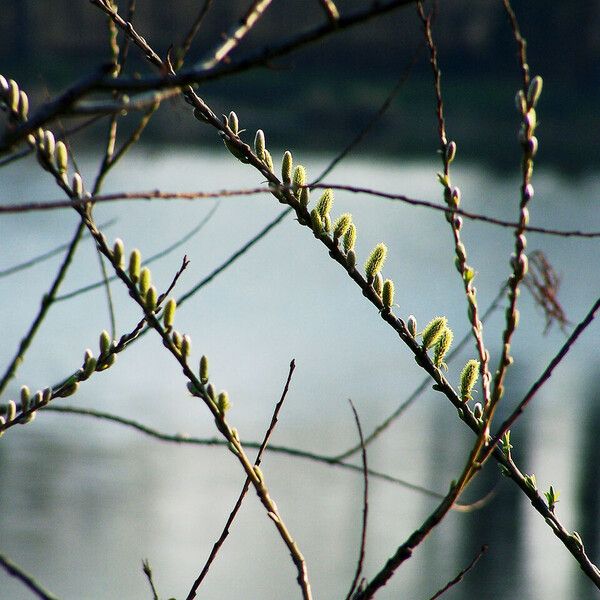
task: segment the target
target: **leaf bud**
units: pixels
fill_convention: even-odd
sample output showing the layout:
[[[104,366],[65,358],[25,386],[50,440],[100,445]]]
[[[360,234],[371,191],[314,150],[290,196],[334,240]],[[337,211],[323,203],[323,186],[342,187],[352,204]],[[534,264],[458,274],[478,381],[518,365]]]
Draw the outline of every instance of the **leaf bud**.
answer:
[[[385,308],[390,309],[393,304],[394,298],[394,282],[390,279],[386,279],[383,285],[382,300]]]
[[[316,208],[321,216],[323,218],[330,213],[333,203],[334,198],[333,191],[327,187],[324,191],[316,205]]]
[[[22,90],[20,90],[19,95],[18,111],[19,117],[21,121],[26,121],[28,116],[29,108],[29,100],[27,94]]]
[[[263,130],[258,129],[255,136],[254,145],[255,152],[257,156],[261,161],[265,161],[265,136]]]
[[[434,354],[434,365],[439,368],[443,367],[447,369],[447,367],[443,361],[445,357],[451,346],[453,339],[453,333],[447,326],[443,331],[436,344]]]
[[[74,197],[80,199],[83,194],[83,184],[82,179],[79,173],[74,173],[72,181],[72,192]]]
[[[239,121],[237,115],[233,110],[229,114],[227,121],[227,124],[229,128],[233,133],[237,135],[239,131]]]
[[[220,413],[224,416],[226,412],[231,406],[228,395],[227,391],[221,391],[218,396],[217,401],[217,406]]]
[[[447,144],[445,152],[446,161],[448,164],[452,163],[455,157],[457,148],[456,142],[452,141]]]
[[[356,227],[352,222],[344,234],[343,241],[344,251],[348,254],[351,250],[353,251],[355,246],[356,238]]]
[[[372,286],[377,296],[381,297],[383,290],[383,278],[380,272],[377,272],[374,277],[373,279]]]
[[[378,272],[380,272],[386,259],[387,251],[387,246],[383,243],[379,243],[372,251],[365,263],[365,271],[367,279],[370,282]]]
[[[66,145],[63,141],[58,141],[56,144],[56,154],[57,166],[59,174],[66,173],[68,165],[68,153]]]
[[[320,215],[316,208],[310,212],[311,220],[311,226],[313,231],[316,236],[319,236],[323,231],[323,223]]]
[[[272,173],[274,170],[274,166],[271,154],[270,154],[269,150],[265,149],[264,154],[265,154],[264,163],[268,170]]]
[[[15,419],[17,411],[16,404],[13,400],[9,400],[6,406],[6,421],[9,422],[13,421]]]
[[[344,213],[337,219],[333,227],[333,238],[336,243],[347,231],[352,223],[352,217],[350,213]]]
[[[29,409],[31,396],[29,388],[24,384],[20,389],[20,396],[21,409],[24,413]]]
[[[173,344],[178,351],[181,351],[182,346],[183,338],[182,334],[178,331],[176,330],[172,332],[171,339]]]
[[[56,145],[55,138],[53,134],[49,129],[44,132],[44,149],[45,155],[48,161],[53,161],[55,152]]]
[[[129,276],[132,282],[135,284],[139,281],[140,277],[141,259],[141,255],[140,250],[136,248],[131,252],[129,260]]]
[[[163,316],[163,320],[164,326],[168,329],[172,328],[174,322],[174,318],[176,309],[176,301],[174,298],[170,298],[165,305]]]
[[[472,398],[471,394],[479,376],[480,362],[474,359],[472,359],[467,362],[460,375],[460,396],[462,401],[466,403],[468,401]]]
[[[191,352],[191,337],[188,335],[184,335],[182,341],[181,348],[181,352],[184,359],[188,358]]]
[[[438,342],[443,332],[447,327],[447,321],[446,317],[436,317],[429,322],[422,333],[422,345],[425,350],[429,349]]]
[[[7,98],[7,104],[10,109],[14,114],[18,114],[19,101],[20,91],[18,85],[14,80],[10,79],[8,82],[9,88]]]
[[[82,376],[82,380],[88,379],[92,374],[95,371],[97,362],[93,355],[91,349],[87,349],[84,354],[83,368]]]
[[[516,108],[521,114],[525,114],[527,110],[527,102],[523,90],[518,90],[515,97],[515,104]]]
[[[417,321],[414,315],[409,315],[409,317],[407,321],[407,328],[410,335],[414,338],[416,337],[417,333]]]
[[[306,171],[303,165],[299,165],[294,169],[293,182],[293,190],[296,196],[299,197],[299,191],[306,183]]]
[[[101,355],[107,355],[110,349],[111,349],[112,341],[109,334],[106,330],[103,330],[100,335],[99,342],[99,346]]]
[[[473,415],[475,419],[480,420],[482,418],[483,414],[483,409],[481,403],[477,402],[474,406],[473,411]]]
[[[200,367],[199,371],[200,379],[201,383],[205,385],[208,383],[209,377],[209,370],[208,359],[206,355],[203,355],[200,360]]]
[[[348,269],[354,269],[356,265],[356,256],[354,250],[353,251],[352,249],[347,251],[346,257],[346,261]]]
[[[117,238],[114,243],[113,250],[113,261],[116,266],[120,269],[124,269],[124,246],[123,241],[119,238]]]
[[[531,81],[529,87],[527,91],[527,102],[530,107],[535,107],[538,101],[542,91],[543,85],[543,79],[539,76],[535,76]]]
[[[302,187],[304,188],[300,188],[299,200],[301,205],[305,207],[307,207],[309,203],[310,199],[310,189],[306,187]]]
[[[282,182],[286,185],[290,185],[292,181],[292,177],[293,161],[291,152],[287,151],[283,155],[281,172],[282,174]]]
[[[332,227],[330,214],[328,213],[322,217],[323,227],[324,231],[328,233],[330,232]]]
[[[150,287],[151,283],[151,274],[150,270],[146,267],[141,269],[139,279],[139,289],[141,297],[145,297],[147,292]]]
[[[208,396],[211,400],[216,401],[216,393],[212,384],[208,384],[207,388],[206,389]]]

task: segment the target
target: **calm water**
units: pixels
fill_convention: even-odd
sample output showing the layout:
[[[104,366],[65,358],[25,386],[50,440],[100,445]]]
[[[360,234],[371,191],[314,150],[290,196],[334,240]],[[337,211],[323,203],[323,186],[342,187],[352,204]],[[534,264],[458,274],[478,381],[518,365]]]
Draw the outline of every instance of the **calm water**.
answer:
[[[175,446],[159,442],[119,426],[80,417],[41,413],[32,425],[11,430],[0,443],[0,548],[62,598],[150,598],[141,567],[142,558],[150,559],[161,596],[184,598],[218,535],[243,483],[241,470],[224,449]],[[175,326],[192,336],[194,360],[204,353],[211,359],[211,380],[229,392],[233,405],[230,418],[245,439],[261,439],[285,380],[290,359],[296,358],[297,370],[272,442],[326,454],[340,452],[356,442],[356,432],[347,400],[352,398],[368,433],[400,403],[423,378],[413,359],[311,234],[288,217],[279,227],[181,308]],[[377,597],[428,598],[470,560],[484,542],[491,548],[476,570],[446,598],[593,598],[576,564],[510,483],[500,480],[492,464],[466,496],[473,501],[497,485],[497,495],[488,507],[472,514],[452,513]],[[592,558],[598,556],[596,446],[593,388],[598,375],[597,326],[592,326],[548,383],[512,435],[522,470],[535,473],[542,490],[552,484],[562,492],[557,510],[566,527],[582,532]],[[415,314],[421,326],[437,314],[445,314],[458,339],[466,332],[465,305],[454,267],[450,232],[441,214],[369,197],[337,193],[334,214],[350,211],[358,228],[357,254],[361,263],[374,245],[384,240],[391,249],[384,273],[395,280],[399,315]],[[272,493],[306,557],[316,598],[344,598],[354,570],[360,531],[362,486],[359,475],[299,459],[269,453],[262,464]],[[188,396],[180,372],[152,333],[123,353],[113,368],[94,377],[62,404],[100,409],[133,418],[164,431],[212,437],[215,429],[202,404]],[[431,390],[368,449],[371,467],[443,493],[459,472],[471,439],[448,404]],[[211,600],[299,598],[289,557],[254,496],[250,494],[200,596]],[[36,389],[56,382],[79,366],[85,347],[97,348],[98,333],[110,324],[102,289],[56,304],[8,392],[13,398],[23,382]],[[151,268],[159,289],[167,286],[184,253],[192,260],[177,289],[181,295],[222,262],[283,209],[268,196],[224,199],[202,232]],[[219,149],[213,156],[186,149],[165,154],[137,152],[109,178],[107,189],[212,190],[261,184],[250,169],[224,156]],[[215,206],[211,199],[192,202],[121,203],[97,207],[97,221],[119,220],[105,233],[148,256],[184,236]],[[370,576],[435,506],[435,500],[394,484],[371,479],[366,575]],[[580,321],[599,292],[598,242],[530,235],[528,249],[543,249],[562,278],[560,297],[572,322]],[[530,223],[550,227],[600,229],[597,174],[574,180],[539,172]],[[506,404],[514,406],[566,338],[556,327],[543,337],[544,316],[524,291],[521,306],[521,325],[515,340],[516,366],[510,371]],[[328,179],[435,200],[440,198],[434,163],[346,161]],[[2,217],[0,269],[32,257],[69,238],[77,223],[74,214],[63,212]],[[2,365],[9,360],[60,262],[58,257],[0,281],[4,303]],[[472,221],[463,229],[470,261],[478,270],[479,305],[486,308],[507,274],[511,232]],[[497,176],[459,161],[453,178],[462,187],[465,209],[515,219],[518,178]],[[32,180],[23,181],[17,168],[1,172],[3,202],[60,197],[32,164]],[[98,279],[99,269],[92,245],[87,239],[62,288],[65,293]],[[119,334],[132,329],[140,315],[117,284],[113,289]],[[486,325],[486,339],[495,358],[504,317],[498,311]],[[0,598],[16,600],[32,596],[1,572]],[[326,165],[326,157],[310,157],[304,161],[313,176]],[[455,382],[471,348],[450,365],[449,378]],[[88,179],[94,175],[91,160],[82,165]]]

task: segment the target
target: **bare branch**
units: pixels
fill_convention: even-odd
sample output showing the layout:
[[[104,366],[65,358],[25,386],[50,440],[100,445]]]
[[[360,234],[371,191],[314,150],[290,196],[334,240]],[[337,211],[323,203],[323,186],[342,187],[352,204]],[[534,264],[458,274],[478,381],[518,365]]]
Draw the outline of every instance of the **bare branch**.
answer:
[[[441,589],[432,596],[429,600],[435,600],[443,595],[447,591],[454,586],[460,582],[461,582],[465,575],[475,566],[485,553],[488,549],[488,545],[483,545],[477,554],[472,560],[469,565],[459,572],[456,577],[449,582]]]
[[[0,566],[11,576],[19,580],[35,595],[42,600],[58,600],[58,598],[46,590],[38,583],[34,580],[32,576],[27,573],[20,567],[8,558],[7,556],[0,554]]]

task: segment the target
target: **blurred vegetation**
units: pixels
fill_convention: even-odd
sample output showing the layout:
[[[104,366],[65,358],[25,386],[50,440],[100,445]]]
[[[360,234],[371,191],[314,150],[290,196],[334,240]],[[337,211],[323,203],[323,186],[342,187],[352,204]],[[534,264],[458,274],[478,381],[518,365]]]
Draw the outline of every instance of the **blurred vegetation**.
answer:
[[[281,59],[264,69],[207,85],[201,91],[222,113],[234,106],[248,127],[267,126],[272,146],[282,148],[291,144],[317,151],[336,152],[371,118],[410,62],[422,38],[413,6],[401,10]],[[436,32],[445,80],[446,109],[452,125],[451,136],[459,141],[462,156],[483,159],[496,168],[513,167],[514,135],[518,121],[512,102],[519,80],[514,44],[500,1],[457,1],[440,4]],[[600,0],[553,3],[531,0],[514,3],[529,44],[531,65],[545,80],[545,93],[540,108],[540,157],[545,163],[570,172],[597,167],[600,162],[593,116],[600,97],[600,35]],[[18,79],[34,99],[53,94],[108,58],[105,32],[99,25],[103,17],[86,2],[21,0],[4,0],[0,29],[0,53],[3,73]],[[431,117],[434,106],[427,56],[423,49],[410,77],[360,151],[430,156],[437,146],[436,130]],[[233,60],[323,21],[323,14],[317,1],[288,0],[274,3],[248,39],[232,56]],[[175,4],[161,0],[138,0],[134,20],[163,55],[167,52],[166,39],[179,45],[203,2],[184,0]],[[189,57],[188,65],[201,59],[221,33],[248,8],[248,0],[214,1]],[[184,116],[179,120],[159,114],[148,133],[151,140],[184,143],[215,143],[213,138],[198,139],[198,129],[190,129]],[[147,74],[147,67],[135,51],[130,54],[129,70]],[[357,0],[338,1],[341,13],[355,11],[365,3]],[[121,10],[125,12],[128,2],[121,0]]]

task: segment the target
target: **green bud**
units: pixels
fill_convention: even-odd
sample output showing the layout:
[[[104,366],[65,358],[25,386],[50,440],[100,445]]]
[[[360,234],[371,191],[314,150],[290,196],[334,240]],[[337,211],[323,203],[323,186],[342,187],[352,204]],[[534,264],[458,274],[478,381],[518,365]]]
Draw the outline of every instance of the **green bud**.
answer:
[[[13,400],[9,400],[6,406],[6,421],[10,422],[14,420],[16,416],[17,412],[16,404]]]
[[[394,282],[390,279],[386,279],[383,285],[382,299],[385,308],[390,309],[393,304],[394,298]]]
[[[443,361],[444,358],[451,346],[453,338],[453,333],[447,326],[443,331],[438,340],[435,347],[434,356],[434,365],[439,368],[442,367],[447,370],[447,367]]]
[[[176,330],[174,331],[173,331],[171,336],[172,342],[175,347],[178,351],[181,351],[182,346],[183,338],[182,334],[178,331]]]
[[[184,335],[182,341],[181,350],[182,356],[186,359],[188,358],[191,352],[191,339],[189,335]]]
[[[216,401],[216,393],[212,384],[208,384],[207,388],[206,389],[208,396],[211,400]]]
[[[112,341],[109,334],[106,330],[103,330],[100,335],[99,342],[99,346],[101,355],[106,355],[111,348]]]
[[[272,173],[274,170],[274,166],[271,154],[270,153],[266,148],[264,152],[265,155],[264,162],[268,170]]]
[[[227,391],[223,391],[219,393],[217,400],[217,406],[220,413],[224,416],[226,412],[231,406],[228,395]]]
[[[79,384],[76,380],[64,386],[61,390],[59,390],[56,394],[57,397],[65,398],[75,394],[78,390]]]
[[[515,104],[516,108],[521,114],[525,114],[527,110],[527,102],[523,90],[518,90],[515,97]]]
[[[141,256],[140,250],[136,248],[131,252],[129,262],[129,276],[132,282],[135,284],[140,280]]]
[[[357,232],[356,231],[356,227],[352,222],[344,234],[343,241],[344,252],[345,251],[347,255],[349,251],[354,250],[356,239]]]
[[[476,383],[479,376],[480,362],[474,359],[472,359],[467,362],[460,375],[460,396],[462,401],[466,402],[472,399],[472,391]]]
[[[319,236],[323,231],[323,225],[321,217],[319,213],[316,208],[310,212],[311,220],[311,226],[313,231],[316,236]]]
[[[208,360],[207,356],[203,355],[200,360],[200,371],[199,369],[200,379],[201,383],[205,385],[208,383],[209,377],[209,369]]]
[[[528,487],[534,491],[537,491],[537,483],[536,478],[534,474],[529,475],[525,474],[524,476],[525,482]]]
[[[25,412],[30,408],[31,396],[29,388],[24,384],[20,389],[20,398],[21,408],[22,412]]]
[[[237,115],[234,111],[231,111],[228,117],[227,122],[229,128],[233,133],[237,135],[239,131],[239,121]]]
[[[281,174],[282,172],[282,182],[286,185],[290,185],[292,181],[292,175],[293,163],[292,154],[288,151],[286,151],[283,156],[282,163]]]
[[[382,296],[383,288],[383,279],[382,275],[378,271],[373,279],[372,286],[376,294],[380,297]]]
[[[150,286],[147,291],[145,297],[145,306],[148,311],[154,311],[157,305],[157,291],[155,286]]]
[[[18,114],[19,101],[20,91],[18,85],[14,80],[10,79],[8,82],[9,87],[7,100],[7,104],[10,109],[14,114]]]
[[[341,237],[345,235],[352,223],[352,215],[349,213],[344,213],[336,220],[333,229],[333,239],[337,242]]]
[[[293,181],[293,185],[292,187],[296,197],[299,197],[299,191],[306,183],[306,171],[303,165],[299,165],[294,169]]]
[[[560,493],[556,490],[550,484],[549,490],[544,493],[550,510],[553,511],[558,500]]]
[[[316,208],[322,218],[329,214],[333,205],[334,196],[332,190],[328,188],[329,189],[325,189],[318,202]]]
[[[97,362],[92,353],[91,349],[87,349],[84,354],[84,358],[82,370],[82,375],[81,379],[84,380],[89,378],[95,370]]]
[[[66,173],[68,165],[68,152],[65,143],[61,141],[56,142],[56,156],[58,172],[61,174]]]
[[[332,226],[331,222],[331,218],[329,214],[325,214],[322,218],[323,226],[324,231],[328,233],[331,231]]]
[[[305,187],[304,187],[300,189],[299,200],[301,205],[305,207],[307,207],[309,203],[310,199],[310,192],[309,188]]]
[[[163,314],[163,318],[164,326],[168,329],[172,328],[176,309],[176,301],[174,298],[170,298],[165,305]]]
[[[48,404],[51,400],[53,396],[53,393],[52,388],[45,388],[42,393],[42,404],[44,405]]]
[[[55,152],[56,145],[55,138],[53,134],[49,129],[44,132],[44,149],[45,155],[48,161],[53,161]]]
[[[72,181],[72,193],[75,198],[82,198],[83,194],[83,184],[82,179],[79,173],[74,173]]]
[[[435,345],[441,336],[443,332],[447,327],[447,321],[446,317],[436,317],[430,321],[423,331],[422,334],[422,347],[426,350]]]
[[[368,281],[371,281],[377,273],[381,271],[387,255],[387,246],[383,243],[379,243],[372,251],[365,264],[365,272]]]
[[[259,129],[256,133],[254,142],[254,146],[255,152],[257,156],[261,161],[265,161],[265,138],[263,130]]]
[[[143,267],[140,273],[139,284],[140,296],[145,297],[147,292],[150,287],[151,283],[151,272],[147,267]]]
[[[543,85],[543,79],[539,76],[535,76],[531,81],[529,87],[527,91],[527,102],[530,107],[535,107],[538,101],[542,91]]]
[[[18,109],[19,117],[21,121],[26,121],[28,116],[29,108],[29,100],[27,94],[22,90],[20,90],[19,95],[19,100]]]
[[[456,142],[452,141],[447,144],[445,154],[447,163],[449,164],[452,163],[455,157],[457,148]]]
[[[407,321],[407,328],[410,335],[414,338],[416,337],[417,333],[417,321],[414,315],[409,315],[409,317]]]
[[[356,256],[354,250],[351,249],[347,251],[346,258],[346,262],[349,269],[354,269],[356,265]]]
[[[124,246],[123,241],[119,238],[117,238],[114,243],[113,250],[113,260],[115,265],[120,269],[124,269]]]

